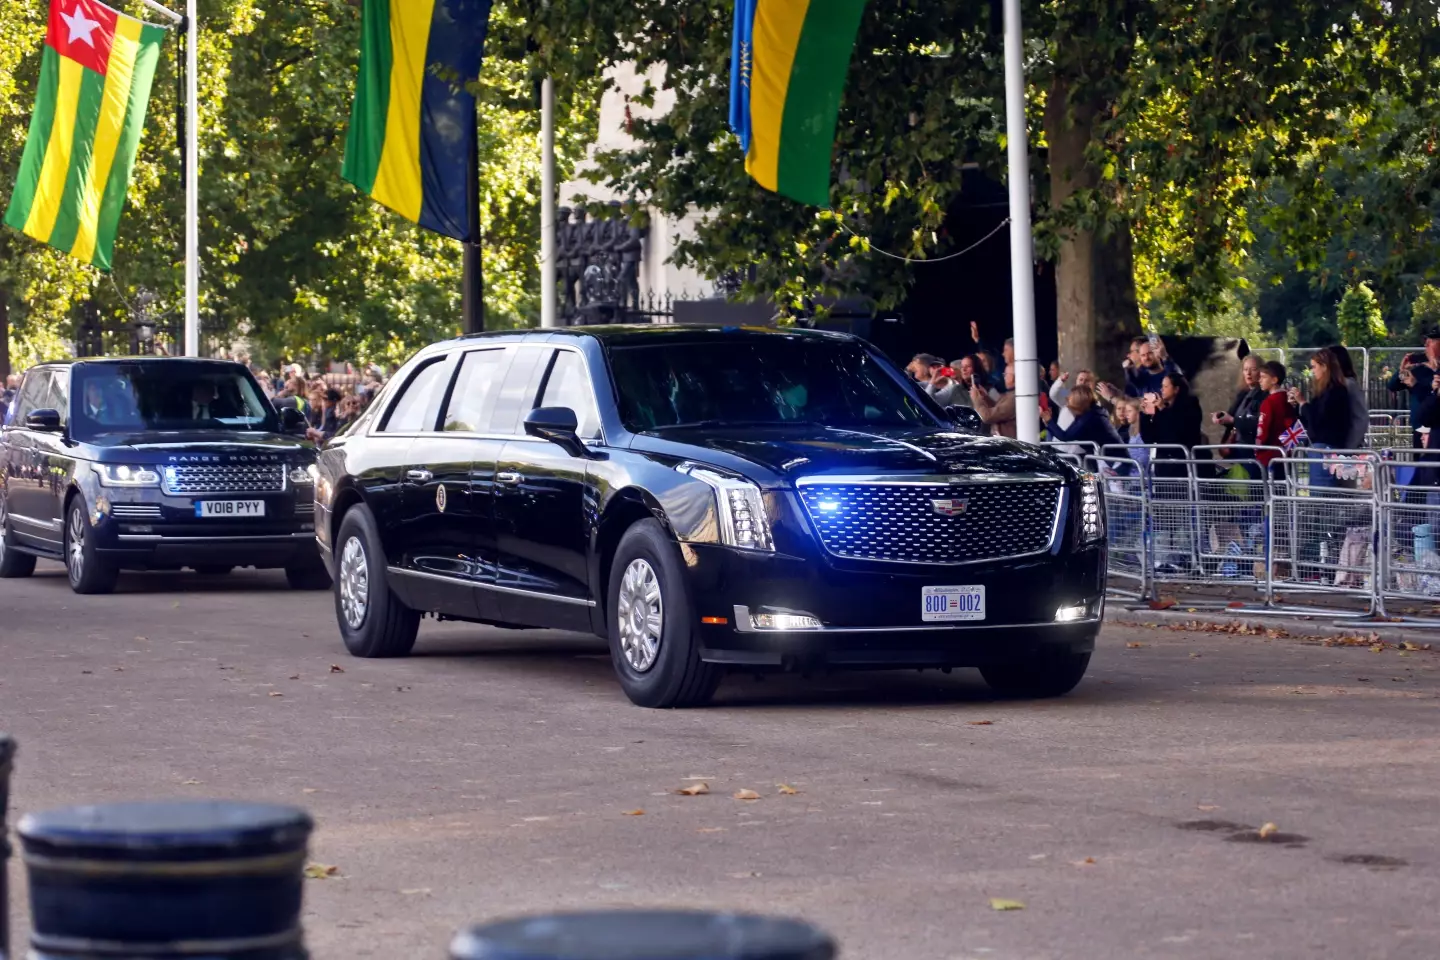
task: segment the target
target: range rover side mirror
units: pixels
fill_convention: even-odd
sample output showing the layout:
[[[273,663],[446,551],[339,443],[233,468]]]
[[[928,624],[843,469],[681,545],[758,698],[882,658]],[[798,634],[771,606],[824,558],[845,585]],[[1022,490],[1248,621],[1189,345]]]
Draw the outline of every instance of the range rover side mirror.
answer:
[[[291,433],[303,431],[307,424],[303,415],[293,407],[285,407],[279,411],[281,427],[284,432]]]
[[[945,408],[945,413],[955,424],[965,430],[978,434],[985,434],[984,423],[978,412],[972,408],[958,405],[950,405]]]
[[[556,444],[573,456],[584,457],[588,452],[585,446],[578,436],[578,422],[575,412],[567,407],[540,407],[531,411],[524,421],[524,430],[527,435],[543,439]]]
[[[61,428],[61,417],[58,410],[46,408],[31,411],[25,418],[25,426],[32,430],[48,432],[58,432]]]

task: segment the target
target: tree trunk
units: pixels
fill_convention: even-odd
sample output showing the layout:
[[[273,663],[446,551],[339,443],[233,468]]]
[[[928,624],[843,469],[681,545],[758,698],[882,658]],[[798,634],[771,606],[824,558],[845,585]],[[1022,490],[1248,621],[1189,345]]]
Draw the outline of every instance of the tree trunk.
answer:
[[[1119,384],[1122,377],[1121,363],[1128,350],[1128,341],[1141,332],[1134,283],[1132,238],[1128,224],[1105,233],[1075,228],[1063,236],[1056,268],[1059,363],[1064,371],[1093,370],[1100,379]],[[1052,210],[1057,210],[1078,190],[1099,186],[1101,173],[1085,160],[1085,150],[1093,135],[1093,120],[1106,106],[1102,103],[1068,104],[1070,86],[1067,79],[1058,75],[1050,87],[1044,121],[1048,146]]]

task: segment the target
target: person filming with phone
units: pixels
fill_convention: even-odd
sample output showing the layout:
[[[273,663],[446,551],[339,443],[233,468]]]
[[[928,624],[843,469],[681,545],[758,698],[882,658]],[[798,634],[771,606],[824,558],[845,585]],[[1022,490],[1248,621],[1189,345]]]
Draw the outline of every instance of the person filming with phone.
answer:
[[[1351,402],[1348,384],[1338,361],[1332,352],[1323,349],[1310,359],[1310,371],[1313,379],[1310,400],[1303,401],[1299,387],[1292,386],[1288,392],[1290,403],[1299,407],[1299,416],[1311,441],[1311,447],[1322,449],[1344,449],[1350,429],[1351,419]],[[1324,468],[1324,464],[1318,459],[1310,465],[1310,486],[1315,487],[1332,487],[1337,485],[1336,478]]]

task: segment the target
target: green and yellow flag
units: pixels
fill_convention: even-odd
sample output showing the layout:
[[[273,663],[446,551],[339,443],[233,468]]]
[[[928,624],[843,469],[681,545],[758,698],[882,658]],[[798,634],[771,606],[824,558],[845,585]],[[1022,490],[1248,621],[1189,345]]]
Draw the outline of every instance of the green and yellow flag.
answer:
[[[95,0],[51,0],[48,30],[43,51],[38,92],[16,185],[3,221],[7,225],[106,271],[110,269],[120,218],[143,127],[151,86],[166,30],[125,15]]]

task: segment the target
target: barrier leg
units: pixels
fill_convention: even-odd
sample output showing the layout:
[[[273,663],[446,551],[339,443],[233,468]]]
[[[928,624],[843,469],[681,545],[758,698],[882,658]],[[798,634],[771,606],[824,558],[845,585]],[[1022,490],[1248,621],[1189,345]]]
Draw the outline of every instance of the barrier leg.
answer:
[[[8,864],[10,853],[8,834],[8,802],[9,784],[15,750],[15,741],[7,735],[0,733],[0,960],[6,960],[9,956],[9,928]]]
[[[833,960],[837,951],[833,940],[821,930],[801,921],[753,915],[682,911],[622,910],[534,916],[472,927],[457,934],[450,947],[450,960],[659,960],[817,960]]]

